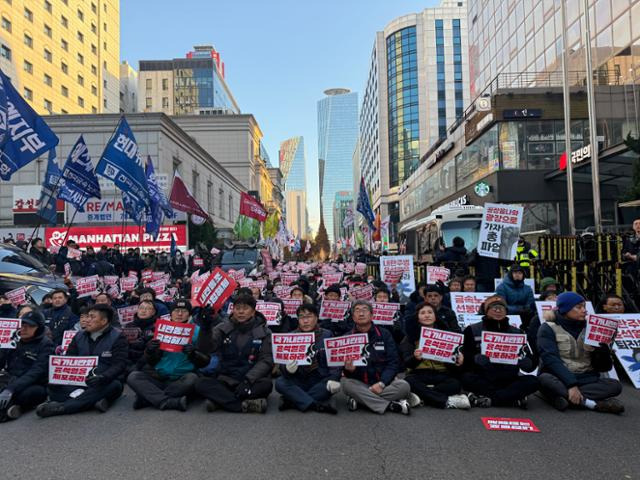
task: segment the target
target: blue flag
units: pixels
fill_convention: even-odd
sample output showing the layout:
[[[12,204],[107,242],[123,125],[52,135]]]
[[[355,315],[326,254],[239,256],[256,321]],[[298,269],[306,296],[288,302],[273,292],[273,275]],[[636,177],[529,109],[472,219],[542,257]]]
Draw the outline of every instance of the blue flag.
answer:
[[[150,156],[148,156],[145,168],[145,173],[149,190],[150,199],[157,202],[167,218],[174,218],[175,214],[171,205],[165,194],[159,186],[155,173],[152,161]]]
[[[145,168],[146,177],[149,189],[150,205],[147,211],[146,232],[156,239],[159,234],[160,228],[163,222],[166,207],[172,216],[174,211],[169,204],[164,194],[159,187],[156,179],[152,161],[148,156]],[[163,207],[163,201],[165,204]]]
[[[150,205],[149,190],[143,164],[135,138],[124,116],[123,116],[113,136],[108,143],[96,167],[96,173],[112,181],[123,193],[125,211],[129,206],[132,219],[142,215],[143,218],[147,209]]]
[[[374,221],[375,223],[375,216],[372,209],[369,198],[368,193],[366,189],[363,176],[361,177],[360,188],[357,201],[357,205],[356,210],[364,216],[372,230],[375,230]]]
[[[76,143],[69,154],[62,173],[62,178],[64,181],[64,194],[60,197],[75,206],[77,210],[83,212],[86,204],[89,198],[101,198],[100,188],[87,147],[81,134]]]
[[[9,181],[13,173],[56,146],[59,140],[43,119],[28,105],[15,89],[6,75],[0,70],[0,178]]]
[[[47,222],[50,225],[56,225],[57,217],[57,211],[56,207],[57,201],[57,192],[59,188],[60,178],[61,173],[56,161],[55,147],[49,151],[47,169],[42,187],[37,215]]]
[[[138,205],[136,201],[133,196],[128,193],[123,191],[122,194],[123,208],[126,215],[133,221],[138,225],[140,225],[147,220],[147,210],[143,209],[141,210],[137,208]]]

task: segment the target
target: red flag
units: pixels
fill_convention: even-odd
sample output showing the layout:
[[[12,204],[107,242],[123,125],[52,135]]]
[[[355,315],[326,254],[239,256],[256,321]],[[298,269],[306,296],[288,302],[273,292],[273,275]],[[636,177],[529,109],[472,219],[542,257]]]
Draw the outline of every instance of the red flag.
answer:
[[[240,210],[240,214],[249,217],[256,219],[260,222],[265,222],[267,215],[267,213],[262,205],[258,201],[248,194],[242,191],[241,195]]]
[[[169,201],[172,207],[179,211],[193,214],[206,219],[209,219],[209,214],[205,212],[192,195],[176,170]]]

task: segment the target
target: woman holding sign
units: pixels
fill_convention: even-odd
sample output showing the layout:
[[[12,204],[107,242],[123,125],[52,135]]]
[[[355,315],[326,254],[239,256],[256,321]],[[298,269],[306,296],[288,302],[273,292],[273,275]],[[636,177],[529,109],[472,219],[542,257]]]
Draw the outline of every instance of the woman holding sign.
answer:
[[[437,340],[430,343],[421,341],[423,327],[427,328],[426,332],[434,332],[437,337],[438,332],[450,332],[446,325],[438,319],[436,309],[428,303],[422,303],[417,306],[415,315],[408,320],[406,327],[407,334],[400,345],[400,349],[407,372],[405,379],[411,387],[411,391],[421,399],[425,404],[438,408],[448,408],[467,409],[471,407],[467,396],[460,394],[462,387],[461,383],[457,378],[459,367],[463,364],[464,358],[460,351],[461,334],[454,334],[448,338]],[[440,361],[437,356],[443,357]]]

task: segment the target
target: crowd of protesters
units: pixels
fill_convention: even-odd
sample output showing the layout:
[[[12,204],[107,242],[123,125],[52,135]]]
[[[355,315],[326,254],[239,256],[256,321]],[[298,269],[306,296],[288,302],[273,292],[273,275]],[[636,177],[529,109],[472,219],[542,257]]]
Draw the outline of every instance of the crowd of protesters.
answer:
[[[280,396],[279,408],[337,414],[335,394],[345,395],[348,410],[367,409],[379,414],[391,412],[405,415],[418,406],[458,409],[497,407],[527,407],[527,398],[538,391],[556,410],[575,408],[622,414],[621,383],[604,375],[614,366],[610,345],[590,346],[584,343],[586,300],[575,292],[565,292],[554,278],[545,278],[537,295],[525,282],[525,272],[519,263],[513,265],[494,294],[487,297],[479,309],[480,321],[462,328],[450,306],[450,292],[475,292],[480,282],[474,276],[457,276],[432,285],[419,284],[389,326],[374,323],[374,302],[397,303],[400,297],[395,284],[389,284],[349,262],[278,262],[241,273],[239,286],[221,309],[198,306],[192,294],[192,282],[215,267],[216,256],[202,247],[190,252],[159,253],[103,246],[97,251],[90,247],[81,252],[72,240],[55,252],[45,248],[41,239],[34,239],[28,252],[62,278],[67,287],[46,294],[39,305],[29,302],[14,306],[6,296],[0,296],[1,317],[22,319],[15,348],[0,349],[0,421],[13,420],[32,408],[42,418],[94,409],[104,413],[121,395],[126,385],[135,393],[134,409],[150,408],[185,411],[195,398],[204,398],[206,411],[267,412],[267,400],[274,386]],[[81,387],[48,383],[49,355],[98,356],[98,363]],[[313,333],[314,339],[310,364],[273,365],[272,332]],[[516,366],[495,363],[481,351],[482,332],[527,333],[528,347],[523,349]],[[452,364],[423,358],[418,344],[422,327],[461,333],[465,338]],[[329,365],[324,351],[326,338],[359,333],[368,334],[364,365],[349,360],[339,367]],[[195,326],[191,342],[177,351],[163,350],[155,328],[159,318]],[[281,303],[287,297],[301,300],[294,314],[282,311],[278,324],[270,326],[256,304],[261,301]],[[341,320],[322,318],[320,311],[324,300],[350,300],[350,307]],[[94,275],[101,277],[100,288],[91,296],[80,296],[75,288],[77,279]],[[134,277],[136,285],[128,291],[107,287],[104,276]],[[165,293],[149,287],[145,272],[166,273]],[[605,312],[624,313],[624,302],[610,294],[599,307]],[[535,313],[535,298],[556,302],[556,308],[541,320]],[[370,284],[370,297],[355,299],[354,290]],[[342,273],[340,282],[325,285],[323,274]],[[126,307],[135,307],[135,314],[125,322],[119,313]],[[510,325],[508,314],[520,316],[520,327]],[[76,331],[69,345],[62,345],[67,331]],[[284,285],[284,274],[296,276],[292,284]],[[457,245],[451,256],[462,254],[463,245]]]

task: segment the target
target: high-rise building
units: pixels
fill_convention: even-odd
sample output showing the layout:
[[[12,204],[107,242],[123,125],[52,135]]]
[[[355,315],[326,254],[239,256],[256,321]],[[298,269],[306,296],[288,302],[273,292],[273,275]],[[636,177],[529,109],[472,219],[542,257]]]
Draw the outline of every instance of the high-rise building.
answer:
[[[337,191],[350,191],[353,183],[352,157],[358,137],[358,94],[342,87],[324,91],[326,97],[318,102],[318,152],[321,176],[321,211],[330,242],[334,242],[333,227],[333,203]]]
[[[137,112],[138,102],[137,94],[138,82],[138,73],[127,61],[123,61],[120,65],[120,113],[133,113]]]
[[[306,206],[307,199],[306,196],[306,191],[300,190],[286,190],[285,193],[286,215],[286,224],[287,228],[293,235],[302,239],[307,237],[308,217]]]
[[[285,192],[285,206],[287,227],[293,234],[302,238],[306,238],[308,226],[308,219],[306,173],[306,162],[303,137],[297,136],[281,142],[279,153],[279,166],[282,173]]]
[[[239,114],[240,109],[226,83],[224,73],[224,64],[215,48],[209,45],[194,46],[194,51],[187,53],[186,58],[178,58],[170,60],[143,60],[139,62],[138,110],[142,112],[161,112],[171,115],[198,115]]]
[[[390,238],[395,243],[397,224],[399,220],[399,191],[402,185],[419,166],[421,157],[437,142],[446,137],[448,126],[461,116],[469,100],[468,85],[466,18],[466,1],[442,0],[439,6],[397,18],[376,34],[360,115],[360,152],[361,173],[369,190],[373,209],[383,217],[390,216]]]
[[[351,191],[341,191],[336,192],[332,208],[333,208],[333,235],[336,242],[341,239],[350,237],[353,230],[353,224],[346,227],[344,225],[345,218],[349,215],[353,215],[353,195]]]
[[[17,90],[39,114],[118,113],[119,107],[120,13],[118,0],[58,1],[51,0],[4,0],[0,9],[0,67],[11,79]]]

